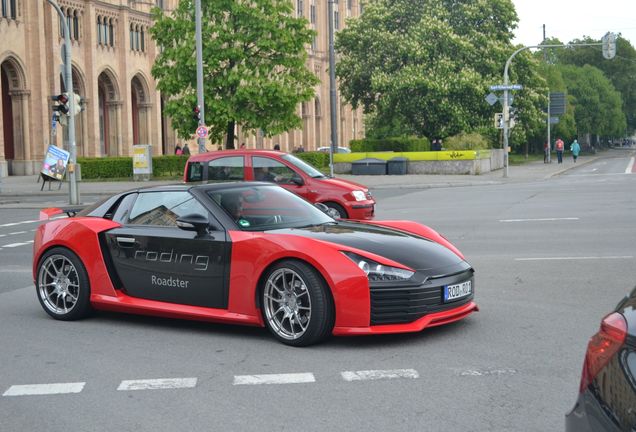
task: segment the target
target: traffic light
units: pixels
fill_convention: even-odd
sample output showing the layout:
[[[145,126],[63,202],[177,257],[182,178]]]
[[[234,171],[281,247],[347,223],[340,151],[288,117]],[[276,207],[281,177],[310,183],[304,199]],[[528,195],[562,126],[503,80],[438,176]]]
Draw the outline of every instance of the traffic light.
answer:
[[[68,115],[69,111],[69,107],[68,105],[69,99],[67,94],[65,93],[55,96],[51,96],[51,98],[55,103],[53,107],[53,112],[58,112],[62,114]]]
[[[193,110],[193,119],[198,123],[196,124],[200,123],[201,117],[200,107],[198,106],[196,106]]]
[[[515,125],[518,118],[518,115],[517,108],[513,107],[510,107],[509,110],[509,128],[513,128]]]

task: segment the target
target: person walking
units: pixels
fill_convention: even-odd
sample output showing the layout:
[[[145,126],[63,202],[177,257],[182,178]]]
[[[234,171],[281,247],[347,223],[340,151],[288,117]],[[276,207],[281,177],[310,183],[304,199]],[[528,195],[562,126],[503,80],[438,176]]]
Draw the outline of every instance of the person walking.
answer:
[[[183,148],[182,150],[182,154],[185,155],[191,155],[190,150],[187,143],[185,143]]]
[[[180,145],[178,143],[175,147],[175,155],[181,155],[182,153],[182,149]]]
[[[562,163],[564,147],[564,143],[562,139],[558,138],[555,143],[555,147],[557,155],[558,163],[558,165]]]
[[[574,163],[576,163],[578,156],[580,152],[580,146],[576,138],[574,140],[570,146],[570,150],[572,153]]]

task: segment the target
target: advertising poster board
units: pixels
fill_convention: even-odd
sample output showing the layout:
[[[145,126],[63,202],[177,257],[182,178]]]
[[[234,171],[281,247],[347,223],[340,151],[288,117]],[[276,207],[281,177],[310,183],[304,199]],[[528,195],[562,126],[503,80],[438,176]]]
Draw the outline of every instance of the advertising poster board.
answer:
[[[133,145],[133,174],[135,179],[142,179],[147,180],[152,173],[152,164],[151,145]]]
[[[64,178],[70,155],[68,151],[59,148],[53,145],[49,145],[43,164],[41,172],[44,175],[56,180],[60,181]]]

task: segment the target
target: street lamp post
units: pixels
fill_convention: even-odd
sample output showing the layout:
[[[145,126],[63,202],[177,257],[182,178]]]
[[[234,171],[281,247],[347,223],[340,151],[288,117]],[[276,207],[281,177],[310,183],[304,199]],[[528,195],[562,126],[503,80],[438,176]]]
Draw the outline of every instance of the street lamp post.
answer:
[[[203,79],[202,41],[202,23],[201,0],[195,0],[195,39],[196,51],[197,97],[197,104],[199,108],[199,126],[205,126],[205,111],[204,102]],[[205,141],[205,137],[198,137],[198,153],[206,153]]]
[[[70,30],[64,14],[55,0],[47,0],[54,8],[58,13],[64,33],[64,48],[63,52],[64,74],[64,80],[67,91],[69,95],[69,109],[68,124],[69,150],[70,156],[67,170],[69,177],[69,205],[78,205],[80,201],[76,175],[76,148],[75,125],[75,101],[72,77],[71,49]]]
[[[334,0],[328,0],[328,18],[329,24],[328,28],[329,48],[329,65],[330,87],[330,125],[331,129],[330,158],[330,175],[334,177],[334,168],[333,155],[338,146],[337,139],[337,118],[336,95],[335,66],[334,39],[333,6]]]

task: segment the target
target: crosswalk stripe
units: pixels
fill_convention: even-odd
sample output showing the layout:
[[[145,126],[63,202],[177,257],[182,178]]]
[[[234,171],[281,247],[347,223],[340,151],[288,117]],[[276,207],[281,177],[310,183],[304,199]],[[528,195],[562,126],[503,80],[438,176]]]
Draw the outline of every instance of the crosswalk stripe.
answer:
[[[413,369],[396,369],[394,370],[372,370],[350,371],[345,371],[341,372],[342,378],[346,381],[359,381],[370,380],[393,379],[402,378],[415,379],[419,378],[419,373]]]
[[[234,376],[234,385],[249,385],[272,384],[284,384],[307,383],[312,383],[316,381],[313,373],[290,373],[288,374],[275,374],[253,375],[244,375]]]
[[[117,389],[119,391],[142,390],[173,389],[184,388],[192,388],[196,386],[197,382],[197,378],[166,378],[162,379],[127,380],[122,381]]]
[[[17,396],[40,395],[68,394],[71,393],[80,393],[83,389],[85,385],[85,382],[77,382],[75,383],[61,383],[41,384],[19,385],[14,385],[4,392],[3,396]]]

